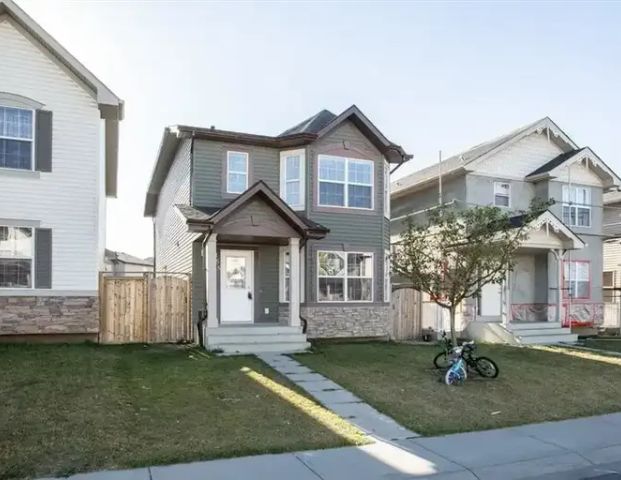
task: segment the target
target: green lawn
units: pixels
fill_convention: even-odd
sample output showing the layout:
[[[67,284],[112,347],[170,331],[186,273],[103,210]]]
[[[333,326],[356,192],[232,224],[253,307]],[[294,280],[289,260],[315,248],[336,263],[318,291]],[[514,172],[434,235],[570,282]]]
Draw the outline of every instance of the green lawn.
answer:
[[[593,353],[542,347],[537,349],[484,345],[479,347],[479,354],[491,357],[499,364],[500,376],[496,379],[469,378],[462,387],[449,387],[441,383],[440,373],[433,368],[432,360],[438,349],[433,347],[372,343],[362,344],[318,344],[315,354],[302,354],[295,356],[298,360],[332,379],[412,430],[425,435],[433,435],[493,428],[621,411],[621,358],[597,355]]]
[[[591,348],[602,350],[612,351],[617,352],[621,352],[621,338],[614,339],[610,338],[588,338],[585,342],[585,346]]]
[[[274,371],[254,357],[212,358],[196,349],[176,347],[69,345],[42,345],[34,346],[0,345],[0,478],[69,474],[73,472],[141,466],[281,451],[322,448],[360,443],[363,437],[352,427],[309,400]]]

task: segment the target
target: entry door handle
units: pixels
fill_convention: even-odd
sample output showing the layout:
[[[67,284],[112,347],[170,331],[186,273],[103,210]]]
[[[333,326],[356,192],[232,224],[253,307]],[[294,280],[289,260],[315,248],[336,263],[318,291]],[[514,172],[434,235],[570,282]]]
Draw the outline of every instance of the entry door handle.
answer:
[[[247,293],[248,299],[252,300],[252,292],[248,291],[248,295]]]

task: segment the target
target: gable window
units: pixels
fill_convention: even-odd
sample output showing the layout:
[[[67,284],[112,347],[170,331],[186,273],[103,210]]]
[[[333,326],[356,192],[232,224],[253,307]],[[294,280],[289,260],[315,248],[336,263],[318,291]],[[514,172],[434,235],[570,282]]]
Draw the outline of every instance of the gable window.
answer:
[[[318,286],[317,301],[322,302],[371,302],[373,298],[373,253],[355,252],[318,251],[317,263],[318,267]]]
[[[563,215],[563,220],[566,225],[570,226],[587,227],[591,227],[591,191],[589,187],[562,185]]]
[[[305,207],[305,151],[302,149],[298,150],[281,152],[280,157],[280,186],[281,198],[295,210],[303,210]]]
[[[576,299],[590,299],[590,261],[566,261],[564,264],[564,270],[563,272],[565,297]]]
[[[243,152],[227,151],[227,193],[243,193],[248,187],[248,153]]]
[[[318,172],[319,206],[352,208],[357,209],[373,209],[373,197],[374,177],[373,172],[374,162],[369,160],[356,159],[327,155],[318,155]]]
[[[506,182],[494,182],[494,205],[502,207],[510,207],[510,195],[511,191],[510,184]]]
[[[31,288],[33,284],[33,233],[32,228],[20,227],[0,226],[0,288]]]
[[[31,110],[0,106],[0,167],[27,170],[32,170],[33,166],[34,134],[34,112]]]

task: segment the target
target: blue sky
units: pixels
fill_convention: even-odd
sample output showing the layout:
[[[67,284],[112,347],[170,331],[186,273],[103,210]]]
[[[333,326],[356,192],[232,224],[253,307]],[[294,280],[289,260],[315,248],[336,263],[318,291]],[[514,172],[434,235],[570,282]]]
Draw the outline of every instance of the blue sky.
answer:
[[[108,202],[108,247],[144,257],[151,254],[151,222],[142,217],[146,188],[164,126],[179,123],[273,135],[326,107],[336,113],[356,103],[389,138],[405,147],[415,159],[398,172],[400,176],[435,162],[440,148],[446,156],[547,115],[580,145],[592,147],[610,166],[621,173],[621,161],[616,148],[621,129],[621,3],[521,2],[422,3],[406,2],[229,2],[107,1],[17,0],[20,5],[126,102],[126,117],[121,126],[119,197]]]

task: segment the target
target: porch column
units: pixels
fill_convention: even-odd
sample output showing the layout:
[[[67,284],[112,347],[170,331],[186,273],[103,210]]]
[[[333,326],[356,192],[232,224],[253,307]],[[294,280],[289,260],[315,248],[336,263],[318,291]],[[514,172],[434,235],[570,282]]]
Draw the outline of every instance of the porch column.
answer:
[[[300,266],[299,243],[299,238],[290,238],[289,241],[290,261],[289,308],[289,326],[300,326]]]
[[[561,313],[563,296],[562,292],[563,286],[563,265],[564,251],[559,249],[560,250],[554,250],[553,253],[557,263],[557,288],[556,307],[555,318],[556,322],[562,323],[562,311]]]
[[[217,234],[212,233],[207,242],[206,251],[207,285],[207,309],[208,313],[207,324],[208,328],[217,328],[219,325],[218,299],[217,276]]]

